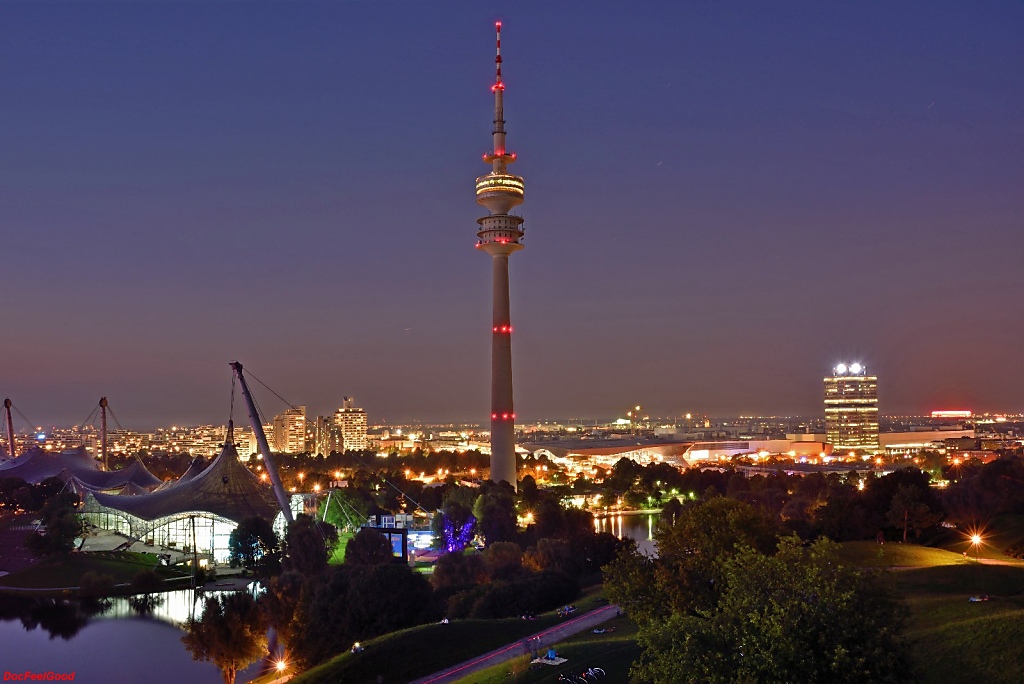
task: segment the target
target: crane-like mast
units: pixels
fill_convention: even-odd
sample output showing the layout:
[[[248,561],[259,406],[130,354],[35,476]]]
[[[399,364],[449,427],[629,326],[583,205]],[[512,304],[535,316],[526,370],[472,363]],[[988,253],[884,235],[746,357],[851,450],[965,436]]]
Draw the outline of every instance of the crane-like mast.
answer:
[[[256,437],[259,448],[262,455],[265,469],[271,481],[273,490],[286,523],[290,525],[293,521],[292,513],[289,504],[288,498],[276,468],[269,445],[256,407],[244,377],[242,364],[236,361],[231,363],[230,365],[239,383],[246,404],[251,426]]]
[[[12,406],[12,402],[8,397],[4,401],[6,429],[10,453],[9,455],[11,459],[17,458],[13,425],[11,410]]]
[[[100,397],[99,404],[101,415],[100,453],[103,470],[108,472],[107,443],[107,413],[108,401],[106,397]]]

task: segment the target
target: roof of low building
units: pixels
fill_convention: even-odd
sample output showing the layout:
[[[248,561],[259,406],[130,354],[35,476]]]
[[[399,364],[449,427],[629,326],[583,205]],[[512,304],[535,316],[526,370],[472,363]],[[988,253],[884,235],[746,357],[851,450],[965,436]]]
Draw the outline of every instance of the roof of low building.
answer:
[[[234,445],[226,444],[220,453],[206,469],[194,474],[186,481],[179,480],[175,486],[160,489],[151,493],[129,496],[97,493],[93,495],[98,503],[109,508],[121,511],[146,520],[150,520],[195,511],[207,512],[238,522],[249,517],[261,517],[272,522],[279,509],[271,489],[239,461]],[[193,471],[190,467],[186,474]]]

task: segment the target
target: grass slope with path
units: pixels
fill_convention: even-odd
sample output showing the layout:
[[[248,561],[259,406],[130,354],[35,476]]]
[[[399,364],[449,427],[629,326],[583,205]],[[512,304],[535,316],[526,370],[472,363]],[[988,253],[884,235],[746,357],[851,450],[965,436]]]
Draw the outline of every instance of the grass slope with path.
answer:
[[[495,666],[458,680],[460,684],[505,684],[511,682],[518,684],[557,684],[559,674],[578,674],[590,667],[600,667],[607,674],[599,681],[606,682],[628,682],[629,669],[640,653],[640,648],[636,642],[636,627],[625,615],[602,623],[601,627],[615,631],[598,634],[588,631],[560,642],[554,647],[559,656],[567,659],[567,663],[557,666],[531,665],[529,656],[520,657],[512,661]]]
[[[891,543],[851,542],[842,545],[841,556],[846,562],[868,568],[892,568],[882,576],[903,597],[911,612],[906,632],[913,645],[921,684],[970,683],[1001,684],[1021,681],[1024,670],[1024,565],[990,549],[981,549],[982,563],[975,562],[973,553],[966,559],[958,547],[949,550]],[[989,596],[987,601],[971,602],[970,597]]]
[[[498,620],[456,620],[446,624],[427,624],[388,634],[363,643],[364,650],[358,653],[344,653],[291,679],[292,684],[313,684],[321,682],[374,682],[382,675],[384,684],[394,684],[411,681],[455,665],[558,624],[563,621],[552,612],[540,615],[536,620],[524,620],[515,618]],[[576,604],[578,615],[597,607],[604,601],[602,593],[599,588],[588,591]]]

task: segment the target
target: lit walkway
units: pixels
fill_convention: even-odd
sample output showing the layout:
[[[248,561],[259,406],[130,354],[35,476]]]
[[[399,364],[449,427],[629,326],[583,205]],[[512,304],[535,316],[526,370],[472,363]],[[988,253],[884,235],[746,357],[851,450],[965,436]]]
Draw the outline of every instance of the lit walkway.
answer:
[[[536,633],[478,657],[412,682],[411,684],[445,684],[454,682],[473,673],[537,650],[542,653],[554,644],[576,634],[590,629],[616,616],[620,610],[614,605],[608,605],[570,619],[546,630]]]

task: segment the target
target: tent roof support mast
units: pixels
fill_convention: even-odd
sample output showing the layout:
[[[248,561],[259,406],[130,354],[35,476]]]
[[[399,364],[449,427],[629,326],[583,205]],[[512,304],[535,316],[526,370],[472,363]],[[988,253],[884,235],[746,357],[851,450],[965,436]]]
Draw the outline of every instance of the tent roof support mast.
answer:
[[[262,455],[265,469],[271,481],[273,490],[285,520],[289,525],[293,522],[293,518],[288,498],[281,481],[255,404],[244,377],[242,364],[236,361],[230,364],[241,389],[247,408],[251,426],[256,437],[259,448]]]

